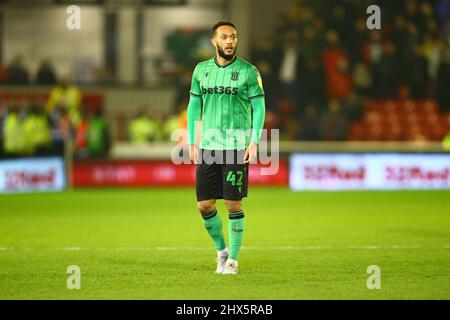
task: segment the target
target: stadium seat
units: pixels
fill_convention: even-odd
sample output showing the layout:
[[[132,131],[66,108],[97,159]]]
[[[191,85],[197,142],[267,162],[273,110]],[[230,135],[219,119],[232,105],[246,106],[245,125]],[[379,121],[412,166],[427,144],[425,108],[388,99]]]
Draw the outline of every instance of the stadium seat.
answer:
[[[352,123],[348,135],[348,139],[353,140],[411,141],[416,140],[421,140],[440,141],[450,129],[450,124],[449,122],[450,114],[439,114],[439,109],[437,103],[432,100],[423,100],[419,101],[409,100],[397,101],[393,100],[377,101],[372,100],[364,103],[364,112],[361,121]]]

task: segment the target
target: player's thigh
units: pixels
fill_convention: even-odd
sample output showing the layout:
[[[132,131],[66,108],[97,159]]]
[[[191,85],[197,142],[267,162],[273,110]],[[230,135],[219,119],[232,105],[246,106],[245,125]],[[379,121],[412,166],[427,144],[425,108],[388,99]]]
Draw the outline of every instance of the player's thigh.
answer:
[[[225,201],[230,201],[230,206],[237,205],[232,201],[240,201],[247,196],[248,188],[248,164],[244,164],[242,160],[244,155],[244,151],[243,150],[239,151],[234,151],[235,161],[231,162],[227,161],[222,167],[223,181],[222,179],[223,197]]]
[[[202,163],[196,165],[196,193],[198,202],[214,199],[222,199],[222,174],[220,165],[213,163],[214,164],[209,164],[205,162],[200,162]]]

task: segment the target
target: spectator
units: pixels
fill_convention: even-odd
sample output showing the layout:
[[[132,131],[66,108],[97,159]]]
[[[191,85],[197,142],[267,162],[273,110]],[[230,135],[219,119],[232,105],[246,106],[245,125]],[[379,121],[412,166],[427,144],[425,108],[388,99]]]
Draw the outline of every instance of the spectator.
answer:
[[[89,157],[102,157],[106,156],[109,152],[111,144],[110,141],[110,137],[108,125],[106,120],[103,116],[101,107],[92,112],[91,118],[89,119],[87,133],[87,148],[89,153]]]
[[[339,41],[339,37],[338,33],[334,30],[328,30],[326,33],[326,46],[323,55],[323,61],[325,72],[328,74],[336,72],[338,62],[343,59],[347,59],[347,54],[341,45]]]
[[[21,110],[19,104],[12,103],[9,108],[4,120],[3,134],[3,138],[4,142],[3,144],[5,153],[12,156],[19,155],[23,155],[26,150],[26,138],[24,134],[22,123]]]
[[[138,145],[158,141],[161,137],[161,133],[159,124],[156,120],[151,118],[147,116],[143,110],[141,110],[134,119],[130,122],[129,127],[129,137],[131,142]]]
[[[281,131],[280,132],[280,139],[285,140],[294,140],[298,137],[300,128],[299,123],[299,121],[295,118],[291,117],[286,119],[283,127]]]
[[[52,66],[49,60],[44,60],[41,64],[38,69],[37,76],[37,82],[38,84],[49,85],[54,84],[56,83],[56,79],[54,71]]]
[[[70,119],[67,110],[61,106],[57,106],[50,116],[51,121],[52,125],[52,138],[54,151],[58,153],[63,153],[65,144],[67,139],[69,139],[72,135],[72,127]]]
[[[318,105],[322,105],[326,102],[324,101],[325,89],[325,82],[324,71],[320,62],[316,57],[309,58],[302,64],[304,67],[301,72],[302,76],[300,80],[300,94],[302,101],[305,105],[312,103]]]
[[[279,13],[277,17],[274,24],[274,30],[276,35],[280,35],[284,34],[290,30],[290,27],[288,18],[286,13]]]
[[[4,131],[3,129],[4,125],[4,121],[6,117],[8,110],[8,106],[6,102],[6,101],[0,99],[0,153],[2,152],[3,148],[3,137]]]
[[[380,99],[386,99],[395,97],[399,86],[399,76],[398,61],[396,57],[396,49],[395,45],[391,42],[386,42],[383,46],[383,51],[380,63],[374,66],[374,84],[376,97]]]
[[[189,95],[189,92],[191,84],[192,70],[190,69],[184,69],[180,71],[180,76],[175,78],[174,85],[176,89],[175,106],[177,106],[182,102],[184,102]]]
[[[417,25],[419,21],[419,9],[418,2],[415,0],[406,0],[405,5],[405,16],[407,20]]]
[[[422,45],[420,49],[422,54],[426,61],[427,68],[426,72],[427,78],[431,80],[434,84],[437,78],[437,73],[440,62],[441,56],[441,52],[443,48],[443,44],[442,40],[437,37],[427,33],[424,37]]]
[[[444,138],[442,142],[443,149],[448,152],[450,152],[450,130]],[[450,117],[448,117],[448,126],[450,129]]]
[[[72,84],[66,79],[61,79],[57,86],[53,88],[50,94],[49,99],[46,106],[46,110],[50,115],[57,106],[58,106],[66,109],[73,126],[77,126],[80,120],[79,110],[81,102],[81,93],[78,87]]]
[[[380,31],[377,30],[370,33],[370,38],[368,42],[365,47],[364,54],[365,61],[369,64],[374,72],[378,69],[381,62],[382,57],[383,53],[383,43],[382,35]]]
[[[329,75],[328,92],[328,96],[331,98],[345,99],[351,91],[353,87],[351,76],[349,69],[349,61],[345,58],[346,59],[339,60],[337,66],[337,72],[334,72]]]
[[[363,59],[363,46],[367,43],[368,39],[368,35],[366,23],[365,19],[361,18],[357,18],[354,23],[354,27],[348,40],[348,52],[350,61],[357,63],[361,62]]]
[[[282,52],[281,57],[281,64],[278,72],[280,85],[281,89],[281,94],[284,98],[288,100],[294,105],[294,109],[299,109],[299,100],[298,91],[299,83],[300,55],[298,45],[298,41],[299,37],[297,32],[291,32],[288,37],[285,45]]]
[[[346,98],[342,103],[342,107],[344,115],[351,121],[357,121],[361,120],[363,114],[363,110],[362,99],[353,91],[349,93],[349,94]]]
[[[306,106],[304,114],[300,120],[300,126],[299,139],[307,141],[314,141],[320,138],[319,126],[320,128],[320,119],[317,107],[311,104]]]
[[[89,123],[86,111],[82,110],[80,114],[80,121],[76,127],[75,130],[75,151],[78,157],[83,158],[85,158],[89,156],[88,147],[88,133]]]
[[[334,30],[327,31],[327,48],[324,52],[323,58],[326,77],[326,89],[328,97],[333,98],[343,98],[351,91],[352,87],[351,77],[349,71],[349,65],[346,51],[340,45],[338,33]]]
[[[331,99],[328,104],[328,110],[322,114],[320,122],[320,134],[322,140],[332,141],[343,140],[346,138],[347,128],[347,119],[343,115],[341,111],[341,105],[338,99]]]
[[[50,120],[47,115],[44,111],[42,106],[34,102],[29,107],[25,118],[22,124],[23,130],[23,134],[26,141],[27,149],[28,153],[39,154],[48,154],[50,150],[51,146],[51,127]]]
[[[302,27],[302,23],[305,19],[305,8],[307,12],[307,8],[302,6],[299,2],[293,1],[290,5],[287,15],[287,21],[288,19],[290,29],[296,31],[301,29]]]
[[[443,25],[450,20],[450,1],[448,0],[440,0],[436,5],[436,11],[437,15],[439,18],[441,25]]]
[[[18,54],[13,60],[9,66],[8,66],[6,71],[7,75],[7,83],[10,84],[28,84],[29,80],[29,76],[27,71],[25,67],[23,65],[22,57]]]
[[[303,33],[303,38],[301,48],[300,47],[302,57],[306,59],[310,59],[314,57],[317,57],[320,53],[320,46],[321,44],[317,34],[317,32],[314,26],[306,26]]]
[[[450,80],[450,56],[443,54],[442,57],[442,61],[439,66],[437,75],[436,94],[440,109],[441,112],[445,112],[450,111],[450,92],[449,88]]]
[[[273,74],[273,70],[271,66],[266,60],[261,60],[256,63],[257,68],[260,73],[263,80],[263,85],[265,92],[271,93],[266,95],[265,99],[266,107],[266,111],[271,111],[275,110],[276,106],[276,99],[278,96],[278,90],[277,86],[276,81]]]
[[[371,75],[366,65],[362,63],[357,63],[354,68],[352,75],[352,79],[354,86],[354,91],[356,95],[366,99],[373,96],[373,85]]]
[[[342,40],[343,45],[347,47],[350,43],[350,39],[353,35],[351,23],[352,21],[348,16],[345,9],[342,5],[338,4],[333,6],[332,11],[331,20],[330,18],[328,28],[336,31],[338,35]]]
[[[270,92],[270,94],[266,95],[266,110],[274,110],[276,107],[276,100],[280,97],[279,91],[280,91],[277,71],[279,71],[282,53],[274,48],[274,41],[270,38],[267,37],[255,44],[253,48],[252,57],[252,61],[254,61],[257,68],[260,73],[263,80],[263,85],[266,92]]]
[[[421,34],[423,34],[426,32],[430,25],[429,24],[430,22],[435,20],[433,9],[430,3],[425,1],[421,3],[420,4],[420,13],[419,17],[418,26],[419,29]]]

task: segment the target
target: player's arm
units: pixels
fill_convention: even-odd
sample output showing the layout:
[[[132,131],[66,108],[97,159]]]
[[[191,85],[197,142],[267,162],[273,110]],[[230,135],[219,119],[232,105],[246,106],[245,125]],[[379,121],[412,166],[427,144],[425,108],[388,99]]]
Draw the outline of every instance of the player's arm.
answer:
[[[248,97],[250,100],[252,108],[252,133],[249,146],[246,151],[244,157],[244,163],[252,163],[256,161],[257,157],[257,145],[259,144],[264,124],[265,116],[265,105],[264,92],[262,84],[262,80],[256,68],[253,68],[249,75],[249,82]]]
[[[196,143],[196,138],[197,128],[200,121],[202,101],[200,87],[197,74],[198,67],[196,67],[193,73],[190,94],[190,98],[187,110],[187,122],[188,136],[189,154],[191,161],[196,162],[197,155],[195,141]]]
[[[253,142],[258,145],[260,141],[265,119],[265,101],[264,96],[251,100],[252,110],[252,129],[251,142]]]
[[[264,124],[265,114],[265,101],[263,96],[251,100],[252,110],[252,131],[250,143],[244,155],[244,163],[255,163],[257,159],[257,145],[259,144]]]

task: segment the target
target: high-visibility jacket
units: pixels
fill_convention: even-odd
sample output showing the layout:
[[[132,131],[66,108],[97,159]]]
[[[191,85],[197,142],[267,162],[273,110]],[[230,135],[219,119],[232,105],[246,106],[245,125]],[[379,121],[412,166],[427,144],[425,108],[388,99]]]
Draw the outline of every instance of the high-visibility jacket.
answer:
[[[6,116],[4,123],[4,149],[5,153],[21,153],[25,151],[25,138],[22,125],[19,116],[16,112],[9,112]]]
[[[26,152],[31,153],[35,151],[37,147],[49,145],[51,142],[51,130],[47,118],[45,114],[34,114],[32,113],[27,115],[22,124],[25,141],[25,146]]]
[[[144,144],[152,141],[156,141],[161,139],[161,130],[159,125],[157,121],[148,118],[143,116],[144,117],[139,117],[131,121],[129,125],[129,133],[130,141],[135,144]]]
[[[442,142],[443,148],[444,150],[449,151],[450,151],[450,131],[444,138]]]
[[[46,111],[50,114],[57,106],[61,104],[65,107],[74,126],[78,125],[81,119],[79,111],[80,106],[81,102],[81,94],[79,89],[75,86],[69,86],[65,89],[59,86],[51,90],[49,99],[46,106]]]
[[[101,117],[96,117],[89,120],[87,131],[87,145],[89,154],[94,155],[101,155],[107,152],[109,142],[107,134],[107,123],[105,119]]]

